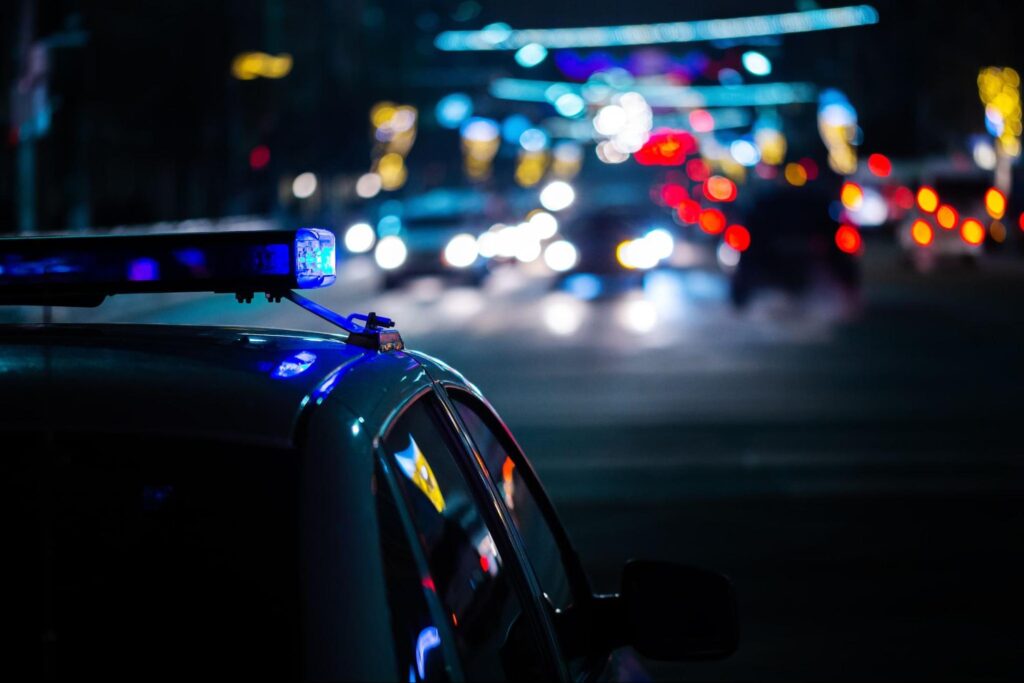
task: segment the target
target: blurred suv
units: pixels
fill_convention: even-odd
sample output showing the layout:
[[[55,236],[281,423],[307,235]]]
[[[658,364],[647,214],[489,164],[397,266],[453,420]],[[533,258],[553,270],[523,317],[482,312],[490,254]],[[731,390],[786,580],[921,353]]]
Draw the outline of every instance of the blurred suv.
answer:
[[[775,188],[756,197],[746,221],[751,243],[739,259],[732,276],[731,297],[735,306],[743,308],[761,290],[779,290],[797,297],[817,290],[838,291],[846,301],[854,301],[859,291],[860,273],[855,255],[842,251],[835,242],[836,225],[829,215],[829,206],[834,196],[822,189],[802,188]]]
[[[927,270],[943,262],[958,261],[967,265],[975,264],[982,251],[990,219],[986,206],[986,196],[993,191],[991,174],[950,174],[927,177],[917,191],[915,206],[903,219],[897,229],[897,239],[904,263],[919,270]]]

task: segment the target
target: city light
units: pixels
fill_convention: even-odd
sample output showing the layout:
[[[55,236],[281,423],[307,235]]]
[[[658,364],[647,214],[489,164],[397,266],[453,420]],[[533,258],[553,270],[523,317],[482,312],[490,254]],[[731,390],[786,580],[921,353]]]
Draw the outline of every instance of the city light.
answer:
[[[955,228],[959,219],[958,212],[952,207],[948,205],[940,205],[935,213],[937,222],[941,228],[950,230]]]
[[[835,241],[836,245],[842,252],[853,255],[858,254],[862,246],[862,240],[859,232],[855,227],[848,225],[841,225],[837,230],[835,234]]]
[[[875,175],[881,177],[889,177],[892,171],[892,164],[887,156],[876,153],[868,156],[868,169]]]
[[[383,238],[379,241],[375,250],[374,255],[375,261],[382,269],[391,270],[398,268],[403,265],[407,258],[408,252],[407,248],[403,240],[399,236],[392,235]]]
[[[804,167],[798,163],[793,162],[786,165],[784,171],[784,177],[790,185],[797,187],[801,187],[807,183],[808,179],[807,173]]]
[[[636,162],[642,165],[675,166],[682,165],[689,154],[694,153],[697,149],[697,144],[694,138],[689,132],[667,129],[661,129],[653,132],[647,140],[634,155]]]
[[[578,252],[574,245],[564,239],[550,243],[544,250],[544,260],[547,266],[552,270],[558,272],[565,272],[570,270],[575,266],[578,261]]]
[[[864,196],[863,190],[858,184],[850,182],[845,182],[841,188],[840,197],[841,202],[846,209],[854,211],[860,208],[862,204]]]
[[[681,43],[791,34],[871,25],[878,22],[878,12],[868,4],[828,9],[815,9],[781,14],[707,20],[594,27],[513,30],[506,24],[494,24],[475,31],[445,31],[436,36],[434,44],[441,51],[471,51],[518,50],[532,42],[549,49],[585,48]]]
[[[585,113],[586,107],[586,102],[581,96],[575,93],[563,93],[555,99],[553,104],[556,111],[561,115],[568,118],[576,118],[581,116]]]
[[[299,199],[304,199],[313,195],[316,191],[318,183],[316,175],[311,172],[304,172],[295,177],[292,184],[292,192],[295,197]]]
[[[372,226],[366,223],[355,223],[346,230],[344,237],[344,242],[346,249],[352,253],[365,253],[371,250],[376,240],[376,234]]]
[[[772,62],[763,54],[756,51],[747,51],[742,56],[742,63],[745,69],[751,74],[757,76],[766,76],[771,74],[772,70]]]
[[[961,230],[961,236],[964,242],[973,246],[977,246],[983,243],[985,236],[985,230],[981,223],[977,220],[972,218],[968,218],[963,223]]]
[[[644,335],[654,329],[658,322],[658,314],[657,309],[653,303],[644,299],[635,299],[623,303],[618,316],[620,322],[628,331]]]
[[[435,115],[440,126],[450,129],[456,129],[473,114],[473,106],[471,98],[466,93],[452,93],[440,99],[435,108]]]
[[[265,145],[258,145],[251,150],[249,157],[249,161],[250,167],[254,170],[261,170],[267,166],[271,157],[269,148]]]
[[[700,212],[698,222],[701,229],[708,234],[719,234],[726,228],[726,219],[723,213],[716,209],[706,209]]]
[[[996,188],[989,188],[986,193],[984,199],[987,213],[994,219],[1000,219],[1005,215],[1007,204],[1005,195]]]
[[[379,174],[371,172],[361,175],[358,179],[355,186],[355,190],[357,195],[362,198],[371,198],[379,194],[382,188],[382,182]]]
[[[262,52],[248,52],[237,55],[232,62],[231,69],[232,75],[239,80],[254,80],[258,78],[275,79],[283,78],[289,74],[292,68],[293,60],[290,54],[283,53],[275,56]]]
[[[444,259],[450,265],[457,268],[464,268],[470,266],[477,260],[479,252],[476,238],[466,232],[453,237],[447,244],[444,250]]]
[[[749,231],[743,225],[732,225],[727,228],[723,238],[725,243],[738,252],[743,252],[747,250],[751,243],[751,239]]]
[[[761,154],[759,149],[751,141],[744,139],[740,139],[732,142],[729,148],[730,154],[735,161],[745,167],[754,167],[761,159]]]
[[[1020,77],[1017,71],[1011,68],[988,67],[980,72],[977,80],[980,99],[985,106],[986,126],[991,134],[995,137],[998,151],[1011,158],[1020,156],[1021,150],[1020,138],[1022,131],[1022,113],[1020,93]]]
[[[539,199],[542,206],[550,211],[559,211],[569,207],[575,201],[575,193],[571,185],[563,181],[553,181],[542,189],[539,196]]]
[[[857,170],[857,155],[855,146],[858,142],[857,112],[844,93],[833,88],[823,90],[819,98],[818,121],[819,134],[829,153],[828,160],[830,168],[840,175],[851,175]]]
[[[651,106],[696,108],[713,107],[777,106],[813,102],[817,100],[817,89],[813,84],[797,82],[790,83],[781,82],[723,86],[688,86],[669,84],[630,84],[629,89],[643,96]],[[558,97],[570,93],[586,99],[588,84],[507,78],[497,78],[490,84],[489,92],[494,98],[514,101],[552,103],[551,93],[557,93]],[[624,89],[602,85],[617,93]]]
[[[723,176],[711,176],[704,184],[704,194],[709,200],[723,202],[731,202],[735,200],[737,196],[737,188],[735,183],[731,180]]]
[[[669,231],[663,228],[656,228],[649,231],[642,239],[649,247],[658,260],[665,260],[672,256],[675,249],[675,243],[674,239]]]
[[[928,246],[934,241],[934,233],[933,229],[929,223],[922,219],[916,219],[912,225],[911,230],[911,236],[914,242],[921,246]]]
[[[548,50],[541,44],[535,42],[524,45],[515,52],[515,61],[521,66],[525,68],[531,68],[538,65],[544,61],[548,54]]]
[[[926,213],[934,213],[938,207],[939,201],[939,197],[936,191],[932,187],[924,186],[919,189],[916,198],[917,204],[920,210]]]
[[[556,218],[549,213],[542,211],[537,211],[528,218],[527,224],[530,230],[538,240],[550,239],[557,233],[558,227],[558,222]]]

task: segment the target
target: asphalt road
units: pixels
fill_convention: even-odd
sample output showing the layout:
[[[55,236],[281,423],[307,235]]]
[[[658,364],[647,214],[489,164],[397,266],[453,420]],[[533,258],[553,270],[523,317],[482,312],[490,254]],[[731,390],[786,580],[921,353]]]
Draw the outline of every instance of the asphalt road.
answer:
[[[733,577],[740,598],[743,637],[740,651],[727,662],[649,666],[657,677],[707,680],[1024,679],[1024,459],[1021,455],[1024,357],[1024,263],[1004,258],[977,270],[951,270],[922,275],[900,271],[892,254],[869,254],[862,311],[840,316],[823,300],[800,306],[776,297],[764,297],[742,315],[729,309],[723,280],[710,273],[655,277],[645,295],[591,305],[547,291],[545,282],[503,272],[480,291],[420,283],[400,292],[377,293],[365,262],[349,263],[338,286],[316,298],[340,310],[374,310],[396,318],[408,345],[446,359],[481,387],[514,430],[549,488],[599,589],[614,590],[621,565],[628,557],[664,558],[720,569]],[[57,311],[57,318],[330,328],[288,304],[237,305],[228,297],[175,296],[144,302],[125,300],[88,312]]]

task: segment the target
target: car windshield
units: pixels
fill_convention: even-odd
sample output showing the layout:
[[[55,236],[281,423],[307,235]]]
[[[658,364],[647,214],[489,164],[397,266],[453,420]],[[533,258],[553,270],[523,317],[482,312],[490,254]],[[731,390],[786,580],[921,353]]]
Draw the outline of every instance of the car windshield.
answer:
[[[144,677],[157,666],[161,675],[193,675],[200,670],[212,675],[294,677],[297,659],[295,454],[222,443],[138,436],[76,435],[44,433],[4,433],[0,468],[5,500],[13,502],[13,511],[5,515],[5,556],[14,561],[13,594],[5,603],[6,622],[15,627],[8,670],[44,673],[54,677],[81,676],[90,671]]]

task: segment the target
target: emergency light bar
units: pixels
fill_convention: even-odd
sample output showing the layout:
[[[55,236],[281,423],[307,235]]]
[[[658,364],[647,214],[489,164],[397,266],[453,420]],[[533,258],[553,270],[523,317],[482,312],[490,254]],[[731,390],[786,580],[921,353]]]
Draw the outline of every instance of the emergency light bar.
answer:
[[[335,238],[331,232],[315,228],[289,230],[90,237],[43,237],[0,239],[0,304],[97,306],[109,295],[129,293],[209,292],[234,293],[241,299],[251,300],[254,293],[263,292],[278,298],[293,289],[329,287],[336,279]]]

